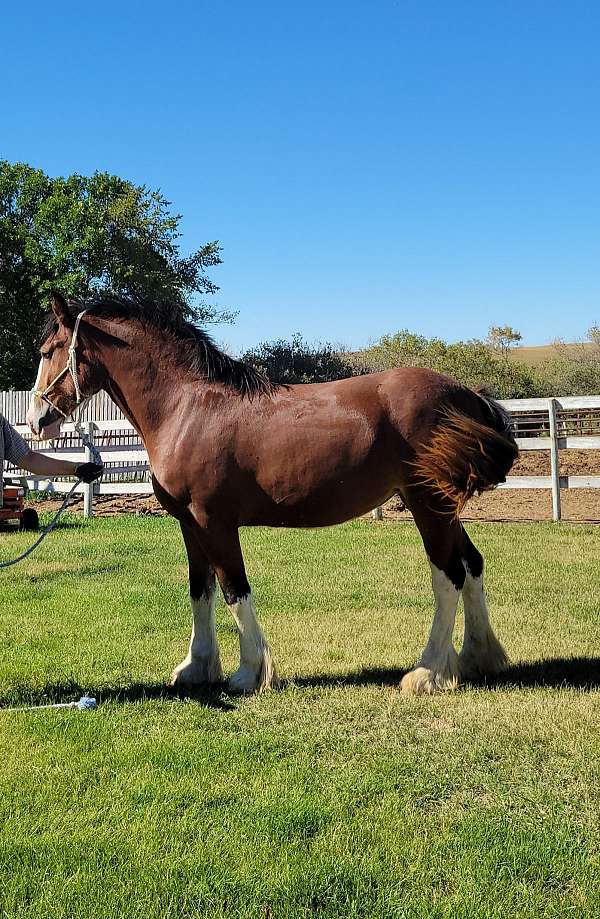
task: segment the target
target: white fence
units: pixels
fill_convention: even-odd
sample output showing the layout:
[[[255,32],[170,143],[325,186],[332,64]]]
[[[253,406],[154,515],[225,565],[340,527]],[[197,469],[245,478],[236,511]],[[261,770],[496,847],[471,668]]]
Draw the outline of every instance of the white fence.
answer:
[[[0,412],[14,425],[25,423],[25,418],[31,394],[29,391],[6,391],[0,393]],[[124,420],[124,417],[119,409],[106,393],[100,392],[89,401],[84,408],[82,416],[84,420],[97,421]]]
[[[100,449],[105,467],[104,475],[101,481],[88,485],[81,483],[76,491],[84,494],[84,516],[92,516],[93,496],[112,494],[147,495],[153,492],[148,456],[138,434],[126,418],[85,422],[84,426],[89,437]],[[74,430],[72,422],[62,426],[64,435],[59,442],[50,444],[31,441],[31,448],[74,462],[91,462],[91,456]],[[34,477],[26,473],[25,478],[30,489],[60,494],[69,491],[72,483],[60,479],[52,480]],[[15,424],[17,431],[27,438],[30,432],[26,425]]]
[[[563,449],[590,450],[600,450],[600,396],[543,399],[507,400],[500,403],[511,413],[518,447],[523,452],[541,450],[550,451],[551,476],[510,476],[500,488],[539,488],[552,490],[552,514],[554,522],[561,519],[560,489],[600,488],[600,475],[560,475],[559,451]]]
[[[560,489],[600,488],[600,475],[560,475],[559,458],[562,449],[600,450],[600,396],[542,399],[511,400],[500,402],[510,412],[517,442],[521,451],[547,451],[550,455],[551,474],[547,476],[510,476],[500,489],[552,489],[553,520],[561,520]],[[108,396],[102,392],[88,404],[84,413],[88,432],[101,451],[105,464],[105,474],[101,483],[79,487],[85,496],[85,512],[91,515],[94,494],[151,494],[152,490],[149,460],[139,435]],[[25,437],[30,438],[30,432],[24,423],[29,394],[25,392],[0,392],[0,411]],[[32,442],[32,448],[75,461],[89,459],[71,423],[63,426],[65,436],[54,446]],[[28,478],[28,487],[61,493],[69,489],[69,483]],[[378,515],[379,509],[375,509],[374,516]]]
[[[100,393],[85,406],[83,418],[88,436],[100,449],[105,466],[105,473],[101,482],[90,485],[81,484],[76,491],[84,494],[84,513],[90,517],[92,513],[94,496],[112,494],[147,495],[153,492],[148,457],[139,435],[106,393]],[[71,422],[63,425],[63,437],[57,442],[40,444],[31,437],[31,433],[24,420],[30,396],[28,392],[16,391],[0,393],[0,411],[30,443],[32,448],[74,462],[87,462],[90,458]],[[69,491],[72,483],[61,479],[51,480],[36,478],[19,470],[18,474],[25,478],[30,489],[60,494]]]

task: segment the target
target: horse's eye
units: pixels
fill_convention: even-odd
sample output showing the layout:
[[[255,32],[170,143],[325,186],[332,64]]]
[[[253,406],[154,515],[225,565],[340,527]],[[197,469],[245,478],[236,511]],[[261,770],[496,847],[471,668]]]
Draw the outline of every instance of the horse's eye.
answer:
[[[42,351],[41,354],[42,359],[46,360],[50,359],[51,355],[51,351]]]

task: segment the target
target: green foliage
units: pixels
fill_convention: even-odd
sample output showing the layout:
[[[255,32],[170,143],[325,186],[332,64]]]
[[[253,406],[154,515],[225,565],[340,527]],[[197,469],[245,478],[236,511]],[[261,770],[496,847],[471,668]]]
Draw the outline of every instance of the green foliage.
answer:
[[[312,345],[304,341],[300,333],[296,333],[289,342],[282,339],[270,342],[263,342],[254,349],[247,351],[243,356],[243,360],[265,373],[273,382],[286,384],[320,382],[348,377],[354,373],[354,369],[347,359],[346,355],[333,347],[329,342]]]
[[[298,332],[290,341],[280,340],[263,343],[243,355],[244,360],[266,373],[273,381],[285,383],[318,382],[400,367],[426,367],[449,376],[473,388],[484,387],[497,398],[527,398],[557,395],[584,395],[600,393],[600,348],[581,347],[576,349],[555,345],[555,357],[535,367],[518,360],[505,349],[492,347],[488,341],[474,340],[449,343],[437,337],[429,338],[404,329],[392,335],[386,335],[366,349],[354,353],[337,350],[330,344],[308,345]]]
[[[402,329],[395,334],[383,336],[379,341],[368,348],[353,355],[352,359],[355,369],[361,372],[369,372],[404,366],[426,367],[448,375],[471,387],[486,386],[497,398],[522,398],[536,395],[539,383],[533,369],[519,363],[505,360],[483,341],[475,340],[450,344],[436,337],[429,339]]]
[[[230,319],[232,315],[218,311],[204,299],[219,290],[205,272],[221,262],[218,242],[208,243],[186,258],[179,253],[179,215],[171,213],[169,203],[160,193],[105,173],[52,178],[27,165],[0,161],[0,389],[29,387],[37,364],[34,341],[52,287],[79,299],[103,291],[165,299],[179,305],[186,316],[203,322]]]
[[[545,385],[544,395],[592,395],[600,393],[600,341],[595,340],[596,327],[593,326],[587,333],[592,345],[565,346],[561,341],[555,343],[554,348],[555,357],[544,362],[539,368],[539,374]]]
[[[508,357],[511,347],[522,339],[522,334],[510,326],[506,325],[504,326],[493,326],[489,328],[487,339],[487,344],[506,358]]]

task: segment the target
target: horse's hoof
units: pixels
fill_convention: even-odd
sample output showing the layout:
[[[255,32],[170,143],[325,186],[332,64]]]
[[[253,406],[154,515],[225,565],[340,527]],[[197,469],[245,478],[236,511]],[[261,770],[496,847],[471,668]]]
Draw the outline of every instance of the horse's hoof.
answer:
[[[509,663],[507,655],[499,641],[492,635],[482,648],[463,650],[458,657],[461,678],[475,681],[483,678],[496,676],[505,670]]]
[[[240,668],[231,675],[227,681],[228,689],[233,693],[246,695],[254,693],[259,688],[259,674],[257,674],[250,668],[246,666],[240,666]]]
[[[253,669],[246,665],[242,665],[238,670],[231,675],[228,681],[228,687],[231,692],[241,694],[250,694],[278,688],[280,684],[270,653],[264,660],[257,674]]]
[[[173,672],[171,680],[171,685],[177,688],[192,687],[200,685],[219,683],[223,681],[223,673],[218,655],[216,658],[198,659],[191,660],[187,657]]]
[[[404,694],[411,695],[431,695],[438,692],[452,690],[458,687],[458,677],[453,674],[440,674],[422,666],[416,668],[405,675],[401,682],[401,690]]]

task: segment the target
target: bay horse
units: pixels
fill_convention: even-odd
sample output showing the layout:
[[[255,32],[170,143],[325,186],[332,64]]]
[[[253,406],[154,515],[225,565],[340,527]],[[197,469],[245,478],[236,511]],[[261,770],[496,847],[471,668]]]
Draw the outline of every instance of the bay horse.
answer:
[[[43,336],[39,373],[28,414],[30,428],[43,439],[55,437],[78,403],[105,389],[138,432],[148,453],[155,494],[164,509],[178,520],[187,551],[193,624],[189,652],[173,673],[173,683],[184,688],[223,680],[215,626],[216,578],[239,630],[240,666],[228,681],[231,690],[248,693],[277,684],[271,651],[258,622],[240,545],[240,526],[317,527],[337,524],[364,514],[397,493],[411,512],[423,541],[431,569],[435,611],[429,638],[417,665],[402,678],[401,689],[417,695],[455,687],[461,680],[499,672],[508,660],[490,625],[483,584],[483,559],[460,523],[459,514],[468,498],[503,481],[518,453],[507,415],[495,401],[427,368],[403,368],[319,384],[275,385],[249,366],[222,353],[202,330],[181,318],[180,312],[167,304],[106,296],[80,304],[55,293]],[[460,592],[464,601],[464,642],[458,655],[452,637]]]

